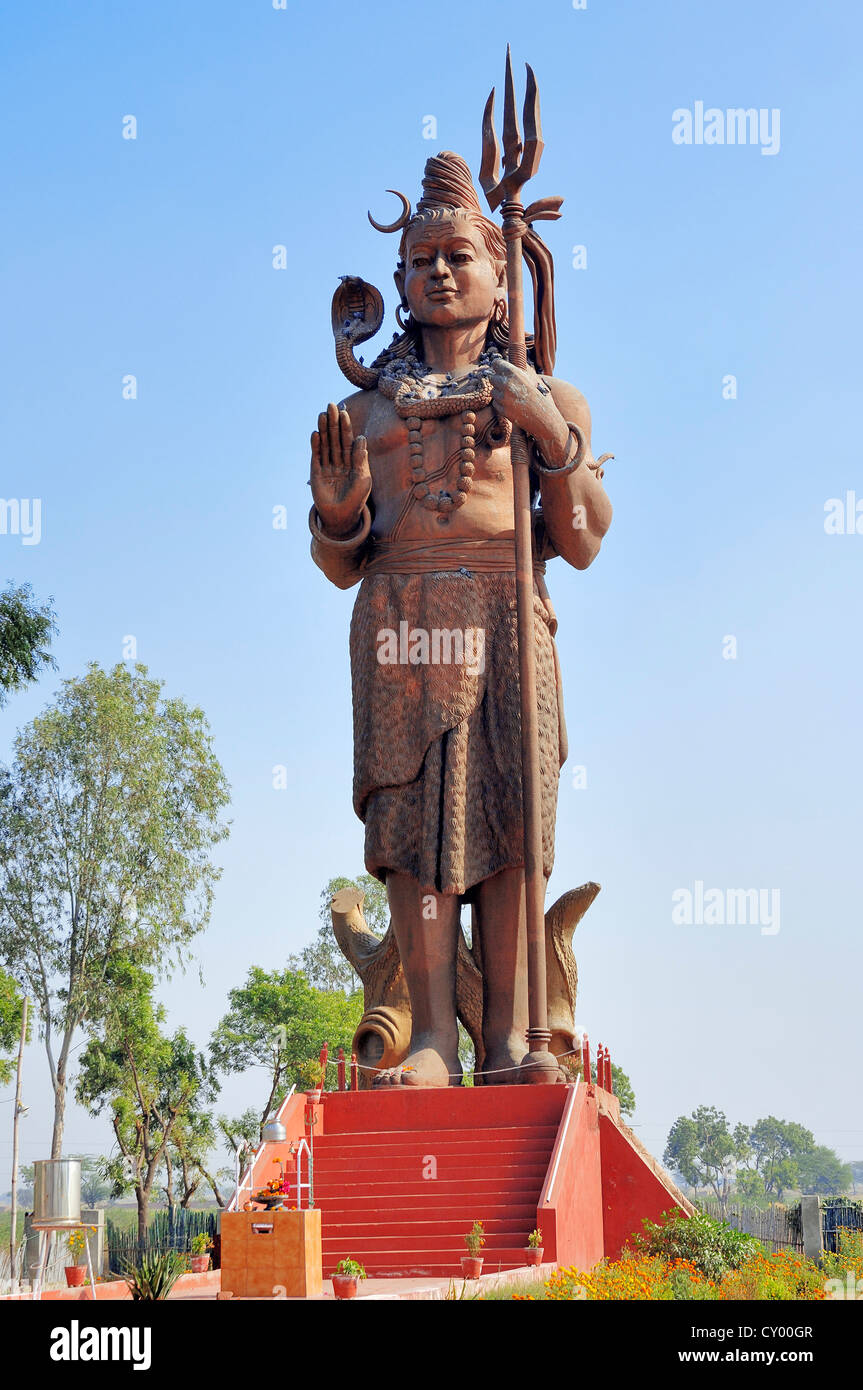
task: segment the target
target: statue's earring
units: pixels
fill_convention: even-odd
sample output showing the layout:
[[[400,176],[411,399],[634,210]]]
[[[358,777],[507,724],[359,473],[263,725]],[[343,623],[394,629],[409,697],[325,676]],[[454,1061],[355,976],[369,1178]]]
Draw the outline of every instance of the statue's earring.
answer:
[[[407,299],[403,297],[401,303],[396,309],[395,314],[398,325],[403,332],[409,331],[409,311]],[[401,314],[408,309],[408,320],[404,321]]]
[[[495,322],[500,323],[504,319],[506,312],[506,302],[502,299],[498,299],[495,304]]]

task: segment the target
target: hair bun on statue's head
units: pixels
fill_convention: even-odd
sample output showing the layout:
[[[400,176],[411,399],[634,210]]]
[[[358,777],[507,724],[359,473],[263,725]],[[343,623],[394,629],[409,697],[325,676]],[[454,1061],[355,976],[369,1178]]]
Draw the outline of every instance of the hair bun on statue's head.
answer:
[[[483,214],[473,183],[469,167],[459,155],[451,151],[442,151],[427,160],[422,181],[423,193],[417,204],[417,212],[440,208],[462,209]]]

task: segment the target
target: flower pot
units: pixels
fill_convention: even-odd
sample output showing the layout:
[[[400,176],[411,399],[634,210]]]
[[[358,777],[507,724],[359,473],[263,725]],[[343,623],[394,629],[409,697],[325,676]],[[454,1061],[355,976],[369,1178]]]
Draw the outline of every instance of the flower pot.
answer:
[[[333,1288],[336,1299],[351,1299],[356,1297],[357,1292],[358,1278],[354,1276],[343,1275],[334,1273],[332,1277]]]
[[[192,1273],[199,1274],[207,1272],[210,1262],[210,1257],[209,1253],[197,1255],[193,1254],[190,1256],[191,1270]]]
[[[544,1251],[544,1247],[527,1247],[526,1252],[526,1264],[529,1266],[537,1266],[541,1265]]]
[[[307,1090],[305,1093],[308,1105],[315,1105],[320,1103],[322,1092],[321,1088]]]
[[[65,1274],[68,1287],[79,1287],[84,1285],[87,1274],[86,1266],[65,1266]]]
[[[461,1258],[461,1262],[463,1273],[465,1279],[478,1279],[481,1274],[483,1262],[483,1257],[465,1256]]]

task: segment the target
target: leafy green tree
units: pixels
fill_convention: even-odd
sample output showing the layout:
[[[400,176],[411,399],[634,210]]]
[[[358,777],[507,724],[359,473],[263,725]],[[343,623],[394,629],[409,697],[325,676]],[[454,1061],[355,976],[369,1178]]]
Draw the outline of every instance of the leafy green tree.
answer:
[[[724,1113],[714,1107],[700,1106],[689,1116],[680,1116],[675,1122],[668,1136],[663,1162],[681,1173],[686,1182],[697,1191],[700,1186],[713,1190],[721,1209],[725,1213],[733,1179],[739,1150]]]
[[[326,884],[321,893],[319,911],[320,924],[314,940],[300,952],[289,957],[287,963],[290,969],[303,971],[309,984],[320,990],[329,991],[339,989],[349,994],[359,987],[359,978],[340,950],[333,934],[330,907],[331,898],[339,890],[350,887],[359,888],[365,895],[363,911],[367,925],[374,934],[383,937],[388,927],[388,907],[385,887],[371,875],[364,873],[355,878],[335,877]]]
[[[774,1200],[780,1201],[785,1190],[796,1186],[800,1160],[815,1148],[814,1135],[802,1125],[780,1120],[772,1115],[758,1121],[748,1133],[754,1169],[763,1177],[765,1193]]]
[[[49,651],[50,640],[56,631],[54,611],[50,604],[39,607],[29,585],[14,586],[11,582],[0,594],[0,709],[4,706],[9,695],[36,681],[43,669],[54,664]]]
[[[766,1191],[762,1174],[753,1168],[743,1167],[738,1169],[735,1182],[735,1195],[745,1204],[752,1207],[763,1208],[769,1205],[770,1199]]]
[[[0,968],[0,1053],[8,1052],[18,1047],[20,1037],[23,997],[14,979]],[[15,1073],[15,1057],[6,1058],[0,1055],[0,1085],[6,1085],[10,1083]]]
[[[858,1183],[863,1183],[863,1160],[851,1161],[850,1167],[852,1174],[852,1190],[856,1193]]]
[[[162,697],[162,683],[148,678],[145,666],[118,666],[108,673],[93,663],[84,677],[64,682],[58,701],[17,735],[13,767],[0,767],[0,959],[37,1003],[54,1094],[53,1158],[61,1153],[70,1052],[75,1031],[84,1023],[96,1024],[107,1000],[106,981],[119,957],[163,970],[185,958],[189,942],[208,922],[218,870],[211,862],[211,850],[229,833],[218,817],[228,803],[228,788],[203,713],[179,700]]]
[[[211,1043],[212,1060],[221,1072],[240,1073],[252,1067],[262,1067],[268,1074],[268,1095],[260,1116],[261,1125],[282,1100],[291,1084],[307,1085],[325,1040],[330,1044],[332,1057],[340,1046],[348,1050],[363,1010],[361,990],[347,995],[340,989],[325,991],[311,987],[302,971],[289,970],[268,972],[252,966],[244,985],[229,992],[230,1008],[214,1032]]]
[[[613,1062],[611,1066],[612,1076],[612,1091],[619,1101],[621,1115],[625,1117],[634,1114],[636,1105],[635,1094],[629,1076]]]
[[[137,1203],[139,1241],[144,1242],[155,1181],[170,1143],[194,1122],[192,1116],[214,1097],[218,1086],[206,1058],[194,1047],[182,1028],[169,1037],[162,1030],[165,1010],[153,1000],[153,975],[130,960],[114,961],[106,984],[107,1003],[102,1022],[102,1036],[92,1038],[82,1055],[75,1098],[95,1116],[109,1110],[119,1154],[104,1166],[116,1196],[133,1189]]]
[[[801,1155],[798,1162],[798,1172],[797,1181],[802,1192],[808,1194],[817,1194],[825,1196],[838,1196],[847,1193],[851,1188],[853,1181],[852,1165],[844,1163],[833,1150],[825,1146],[815,1146],[812,1150]]]

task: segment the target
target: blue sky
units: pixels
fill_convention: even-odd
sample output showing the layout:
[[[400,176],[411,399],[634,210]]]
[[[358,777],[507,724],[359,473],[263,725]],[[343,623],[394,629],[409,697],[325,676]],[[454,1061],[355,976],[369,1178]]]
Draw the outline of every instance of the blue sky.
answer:
[[[501,74],[506,41],[538,74],[547,147],[532,195],[563,194],[565,218],[545,231],[556,260],[559,374],[582,388],[593,408],[595,452],[614,451],[606,478],[616,517],[600,556],[588,573],[551,565],[572,757],[562,772],[553,896],[592,877],[604,890],[578,930],[579,1020],[632,1076],[640,1135],[658,1153],[674,1117],[704,1102],[750,1122],[769,1112],[805,1123],[846,1158],[863,1157],[860,1099],[860,600],[863,535],[826,535],[824,503],[863,490],[857,420],[860,306],[857,58],[862,26],[852,4],[587,2],[464,4],[450,10],[266,0],[153,1],[139,8],[100,4],[9,5],[2,23],[2,497],[43,499],[41,543],[0,534],[1,579],[27,580],[57,602],[59,672],[12,701],[0,719],[0,757],[65,676],[122,659],[124,636],[168,690],[204,707],[233,790],[232,829],[211,927],[198,943],[199,968],[162,988],[171,1019],[203,1043],[251,963],[274,969],[315,932],[319,891],[330,876],[362,869],[362,828],[350,809],[351,741],[347,630],[353,596],[332,588],[308,558],[308,437],[320,408],[346,391],[333,359],[328,305],[339,274],[360,274],[382,288],[392,333],[394,242],[369,228],[365,209],[390,217],[392,186],[416,198],[426,156],[455,148],[477,171],[481,108]],[[676,925],[671,894],[700,880],[708,887],[780,889],[782,927]],[[672,113],[696,105],[780,110],[780,148],[673,143]],[[35,1045],[27,1057],[24,1161],[47,1154],[51,1119],[45,1058]],[[66,1148],[104,1151],[108,1126],[71,1109]],[[226,1083],[220,1108],[239,1111],[262,1082],[252,1076]],[[11,1136],[0,1134],[0,1191],[6,1188]],[[273,765],[288,767],[288,790],[272,789]],[[288,529],[272,529],[273,507],[289,507]],[[587,788],[572,787],[572,764],[586,766]],[[137,377],[137,400],[122,399],[125,375]],[[287,269],[273,269],[273,246],[287,247]],[[587,247],[587,268],[573,269],[573,246]],[[125,116],[137,117],[137,139],[122,139]],[[737,377],[737,399],[722,398],[727,375]],[[725,637],[737,638],[737,659],[723,659]]]

